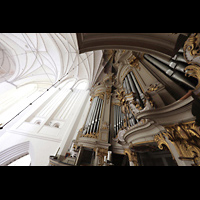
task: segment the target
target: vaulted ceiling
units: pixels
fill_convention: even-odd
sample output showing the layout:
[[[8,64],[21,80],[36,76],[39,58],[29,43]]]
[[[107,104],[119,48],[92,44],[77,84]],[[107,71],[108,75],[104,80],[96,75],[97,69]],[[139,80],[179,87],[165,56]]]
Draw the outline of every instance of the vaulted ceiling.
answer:
[[[170,57],[174,54],[177,46],[177,42],[180,34],[162,33],[0,33],[0,82],[6,81],[17,86],[24,85],[28,83],[33,83],[51,85],[62,78],[62,81],[66,79],[73,78],[77,81],[80,80],[88,80],[90,88],[95,83],[104,68],[103,59],[102,61],[103,50],[108,49],[126,49],[138,52],[147,52],[151,54],[164,55]],[[183,40],[179,40],[179,43],[185,42],[183,37]],[[188,35],[186,33],[181,35]]]
[[[0,33],[0,82],[6,81],[19,86],[29,83],[49,84],[50,85],[63,77],[63,79],[75,78],[77,81],[85,79],[89,80],[89,85],[93,84],[104,67],[99,68],[102,56],[102,50],[91,51],[81,54],[79,52],[76,35],[75,33]]]

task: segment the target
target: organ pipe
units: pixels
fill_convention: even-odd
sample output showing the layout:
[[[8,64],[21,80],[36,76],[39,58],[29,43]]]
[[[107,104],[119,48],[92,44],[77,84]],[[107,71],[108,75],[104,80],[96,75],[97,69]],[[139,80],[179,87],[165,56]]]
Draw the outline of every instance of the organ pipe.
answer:
[[[94,124],[94,130],[93,128],[94,131],[92,132],[96,133],[98,130],[98,123],[100,120],[101,111],[102,105],[103,100],[101,98],[99,104],[99,105],[96,117]]]
[[[92,102],[92,104],[84,127],[83,134],[87,134],[96,133],[98,130],[99,124],[101,113],[103,102],[103,100],[98,97],[95,97]]]
[[[97,125],[97,129],[96,132],[98,132],[100,121],[102,110],[103,104],[103,100],[101,98],[101,104],[99,116]]]
[[[186,77],[180,71],[184,72],[183,71],[184,64],[179,62],[174,62],[173,60],[169,66],[163,63],[157,59],[152,56],[148,55],[145,54],[144,57],[145,59],[153,64],[163,72],[169,76],[170,77],[184,84],[185,85],[189,86],[190,88],[195,89],[195,84],[193,83]],[[176,64],[177,63],[178,63],[177,70],[175,66],[173,70],[171,67],[173,66],[173,62]]]
[[[127,113],[126,111],[125,115],[123,112],[122,114],[121,107],[117,105],[114,105],[114,136],[116,136],[120,128],[122,128],[123,125],[124,127],[124,118],[127,124],[127,126],[131,127],[131,126],[135,125],[136,121],[133,114],[131,112]],[[128,108],[129,110],[130,112],[130,108]]]
[[[132,71],[131,70],[130,74],[138,91],[140,96],[143,94],[141,89]]]
[[[90,132],[91,133],[95,132],[94,131],[93,132],[95,119],[97,113],[99,109],[100,102],[100,98],[98,98],[96,105],[96,106],[92,119],[92,120],[91,124],[92,122]]]
[[[88,116],[85,124],[85,128],[89,127],[88,126],[89,120],[90,122],[91,115],[93,111],[95,103],[97,99],[96,97],[95,97],[92,102],[92,103]]]
[[[136,93],[136,89],[135,86],[132,81],[131,78],[130,74],[127,74],[128,79],[131,87],[131,90],[135,93]]]
[[[129,78],[125,77],[125,82],[127,89],[127,90],[128,95],[131,91],[128,81],[128,79]]]

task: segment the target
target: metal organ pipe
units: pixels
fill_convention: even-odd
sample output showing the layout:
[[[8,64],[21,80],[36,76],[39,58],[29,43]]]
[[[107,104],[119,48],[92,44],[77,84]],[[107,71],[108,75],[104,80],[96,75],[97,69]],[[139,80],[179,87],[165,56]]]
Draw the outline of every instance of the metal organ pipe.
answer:
[[[144,57],[145,59],[153,64],[162,71],[170,77],[171,77],[176,80],[188,86],[193,89],[195,88],[195,84],[191,82],[188,78],[184,76],[184,65],[186,64],[177,61],[173,61],[173,59],[168,66],[152,56],[148,55],[145,54]]]
[[[140,87],[135,77],[134,76],[133,72],[131,70],[130,74],[131,76],[130,77],[132,78],[132,82],[135,87],[135,90],[137,94],[138,98],[137,98],[141,107],[144,108],[144,102],[143,104],[144,96]]]
[[[118,105],[116,108],[116,132],[118,132]]]
[[[122,115],[121,108],[120,106],[114,105],[114,132],[116,137],[117,133],[119,130],[123,125],[123,119]]]
[[[95,97],[92,102],[92,103],[88,116],[85,124],[85,128],[87,128],[89,121],[90,121],[91,115],[93,111],[95,103],[97,99],[96,97]]]
[[[94,112],[93,111],[92,121],[91,119],[91,124],[90,133],[94,132],[93,131],[94,122],[95,118],[99,105],[99,99],[98,97],[97,101]]]
[[[125,82],[127,89],[127,90],[128,95],[131,91],[128,81],[128,79],[129,78],[125,77]]]
[[[101,103],[99,115],[98,119],[96,132],[98,132],[100,121],[102,110],[103,104],[103,100],[101,98]]]
[[[98,129],[98,122],[100,119],[100,114],[102,106],[102,102],[103,100],[99,98],[99,103],[96,115],[94,125],[93,133],[96,133]]]
[[[118,105],[118,131],[120,128],[120,107]]]
[[[138,91],[140,96],[143,94],[141,89],[132,71],[131,70],[130,74]]]
[[[136,93],[136,89],[131,79],[131,78],[130,74],[127,74],[127,75],[129,82],[129,83],[131,87],[132,92]]]
[[[123,82],[123,87],[125,91],[126,95],[127,94],[127,90],[125,82],[125,79]]]
[[[97,105],[98,101],[98,97],[96,97],[97,100],[96,101],[92,112],[91,115],[88,126],[87,131],[87,133],[90,133],[91,131],[92,121]]]
[[[86,122],[84,127],[83,134],[86,134],[88,129],[89,124],[92,114],[92,113],[94,109],[95,103],[97,99],[96,97],[95,97],[92,102],[92,104],[89,111]]]
[[[114,105],[114,134],[116,137],[116,105]]]
[[[184,59],[183,52],[178,52],[172,59],[176,60],[177,61],[183,62],[187,64],[186,60]]]

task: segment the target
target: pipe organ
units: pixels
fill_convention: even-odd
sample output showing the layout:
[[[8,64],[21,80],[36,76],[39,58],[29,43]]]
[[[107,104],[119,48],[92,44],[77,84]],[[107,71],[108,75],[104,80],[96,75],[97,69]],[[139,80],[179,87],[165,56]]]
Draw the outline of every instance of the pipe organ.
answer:
[[[125,108],[125,113],[123,113],[121,107],[117,105],[115,105],[113,106],[114,110],[114,137],[116,137],[119,130],[122,128],[122,129],[128,126],[129,127],[131,127],[135,125],[138,121],[139,120],[136,120],[129,106]]]
[[[123,83],[123,87],[125,91],[126,94],[128,94],[132,92],[134,95],[136,99],[136,101],[138,101],[141,107],[144,108],[144,96],[142,90],[135,77],[132,71],[128,73],[125,77]]]
[[[87,117],[85,125],[83,129],[83,135],[89,134],[96,135],[94,134],[98,133],[100,120],[102,109],[103,104],[103,100],[97,96],[92,100],[92,103]]]
[[[196,80],[190,77],[186,77],[185,74],[186,73],[185,68],[188,65],[184,59],[183,54],[181,48],[178,53],[172,58],[168,61],[158,57],[146,54],[144,54],[144,58],[149,62],[151,63],[162,72],[169,77],[174,80],[182,84],[188,89],[195,89],[195,85]]]
[[[175,161],[180,165],[191,165],[193,159],[195,165],[200,165],[199,128],[195,124],[191,110],[193,98],[187,94],[187,99],[183,96],[187,90],[197,91],[194,90],[198,80],[194,80],[194,77],[200,74],[193,74],[193,77],[186,77],[188,63],[184,60],[183,51],[182,47],[172,58],[162,56],[150,55],[143,52],[136,52],[128,50],[104,50],[104,58],[101,63],[101,67],[104,69],[95,83],[90,89],[90,95],[92,99],[85,122],[77,135],[73,148],[77,154],[76,165],[97,166],[104,166],[117,165],[121,162],[123,166],[129,158],[129,166],[147,165],[145,160],[152,160],[153,165],[158,161],[158,165],[163,161],[163,165],[176,165]],[[108,64],[103,64],[108,56],[110,60]],[[179,90],[183,90],[178,95],[174,94]],[[159,155],[164,155],[158,159],[158,158]],[[125,157],[122,159],[123,153]]]
[[[119,129],[122,128],[123,124],[124,126],[124,121],[125,115],[122,113],[121,108],[120,106],[116,105],[114,105],[114,137],[116,136]]]

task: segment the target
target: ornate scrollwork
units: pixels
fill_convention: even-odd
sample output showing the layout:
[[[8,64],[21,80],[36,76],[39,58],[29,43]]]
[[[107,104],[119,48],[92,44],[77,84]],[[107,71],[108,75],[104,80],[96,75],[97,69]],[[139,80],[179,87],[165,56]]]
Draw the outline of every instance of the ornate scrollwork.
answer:
[[[98,166],[99,164],[99,166],[103,166],[104,162],[104,156],[107,156],[108,152],[108,150],[103,148],[98,148],[97,154],[99,162]]]
[[[183,53],[184,57],[188,64],[191,64],[185,68],[185,75],[191,76],[197,79],[198,81],[198,85],[197,83],[196,88],[197,90],[200,86],[200,34],[198,33],[192,33],[188,39],[186,41],[183,48]]]
[[[140,69],[139,65],[139,61],[136,56],[133,55],[129,60],[129,62],[130,66],[135,68]]]
[[[198,81],[198,85],[197,83],[196,88],[197,90],[200,86],[200,67],[197,65],[190,65],[186,67],[185,70],[185,72],[186,70],[185,75],[188,75],[190,77],[191,76],[197,79]]]
[[[125,149],[124,152],[124,154],[127,154],[130,162],[131,160],[134,164],[134,166],[139,166],[138,162],[137,153],[135,152],[133,152],[129,149]]]
[[[191,35],[185,43],[184,46],[184,53],[187,49],[192,57],[193,55],[193,59],[194,58],[198,56],[200,56],[200,34],[198,33],[195,33],[191,34]],[[187,58],[187,56],[185,56],[185,58],[188,62],[189,60]]]
[[[178,152],[180,157],[178,158],[183,159],[189,159],[194,161],[195,165],[200,165],[200,131],[198,127],[196,126],[194,121],[191,122],[183,123],[165,127],[166,131],[162,133],[164,135],[173,143]]]
[[[147,92],[157,91],[159,89],[159,85],[156,83],[154,84],[150,84],[148,90],[147,88]]]
[[[99,135],[99,133],[91,134],[93,133],[88,133],[84,135],[81,135],[81,137],[92,138],[97,139]]]
[[[157,142],[158,146],[159,149],[162,150],[164,149],[163,145],[167,146],[168,149],[170,149],[168,144],[165,139],[162,133],[158,134],[154,136],[154,141]]]

